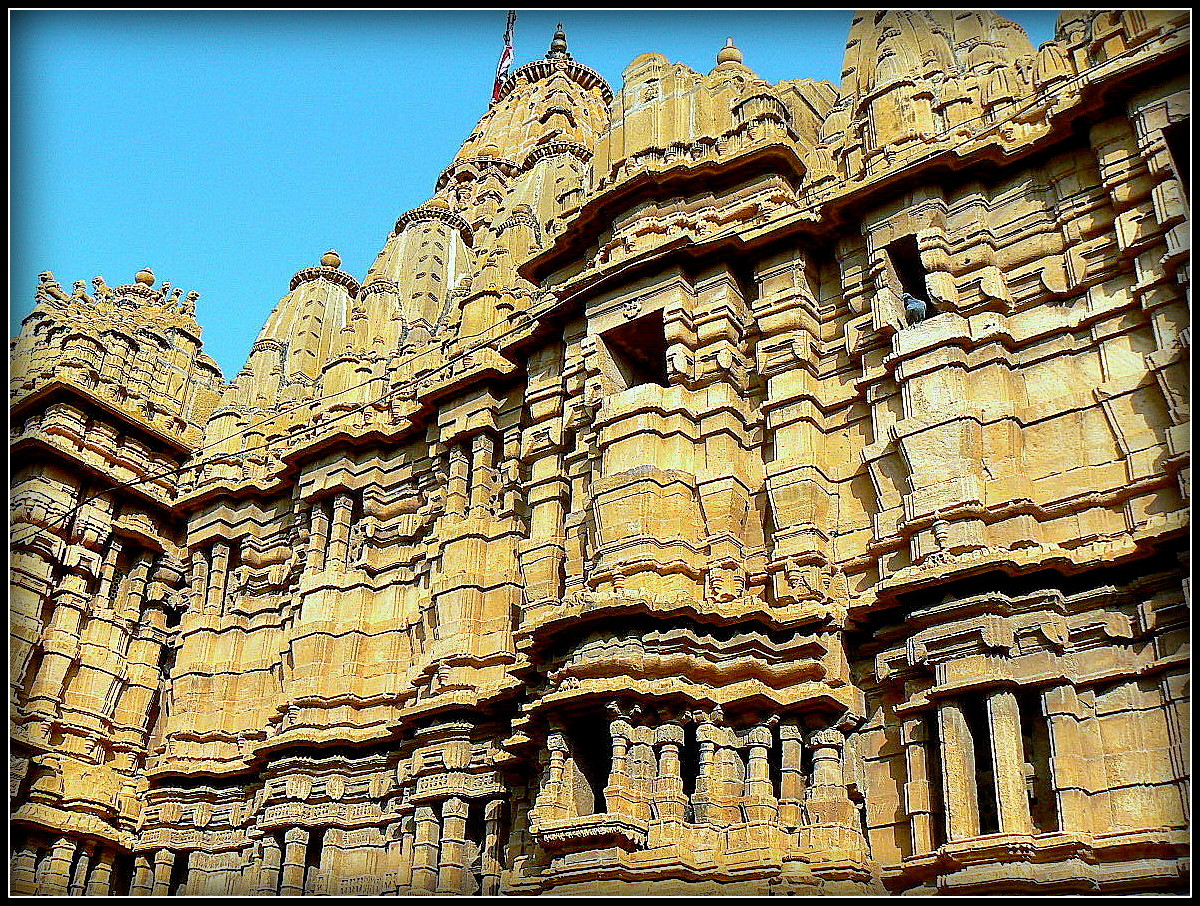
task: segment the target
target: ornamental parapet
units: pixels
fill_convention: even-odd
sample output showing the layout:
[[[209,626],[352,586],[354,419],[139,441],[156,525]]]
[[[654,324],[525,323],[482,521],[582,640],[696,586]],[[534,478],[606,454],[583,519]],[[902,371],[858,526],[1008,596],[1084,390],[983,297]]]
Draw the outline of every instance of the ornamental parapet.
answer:
[[[418,223],[432,221],[441,221],[460,233],[465,244],[469,246],[473,243],[473,232],[469,224],[464,218],[445,209],[434,206],[423,205],[401,215],[396,222],[393,233],[399,235],[407,226]]]
[[[357,296],[361,285],[350,275],[336,268],[324,266],[315,266],[300,270],[291,279],[289,291],[295,291],[301,284],[315,280],[323,280],[345,288],[352,297]]]
[[[500,102],[522,83],[530,83],[548,78],[559,71],[586,90],[600,89],[605,105],[611,104],[615,95],[604,78],[594,70],[573,60],[543,60],[534,61],[519,68],[500,83],[496,104]]]
[[[562,142],[551,142],[539,145],[532,150],[521,163],[521,170],[527,170],[534,166],[539,160],[564,154],[572,155],[585,164],[590,162],[594,155],[591,149],[580,143],[560,141]]]

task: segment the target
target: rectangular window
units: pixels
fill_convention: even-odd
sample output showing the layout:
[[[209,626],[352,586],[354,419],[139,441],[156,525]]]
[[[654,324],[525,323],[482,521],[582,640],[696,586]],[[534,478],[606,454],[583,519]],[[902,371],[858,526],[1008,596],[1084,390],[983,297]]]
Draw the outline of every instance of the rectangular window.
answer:
[[[929,295],[926,278],[926,272],[921,262],[916,236],[908,235],[892,242],[885,248],[900,284],[901,292],[906,292],[922,300],[929,301]]]
[[[667,386],[666,350],[665,327],[661,310],[657,310],[620,326],[609,330],[601,335],[624,384],[624,389],[650,383]]]
[[[1172,158],[1175,170],[1186,194],[1190,198],[1190,117],[1168,125],[1163,131],[1163,135]]]

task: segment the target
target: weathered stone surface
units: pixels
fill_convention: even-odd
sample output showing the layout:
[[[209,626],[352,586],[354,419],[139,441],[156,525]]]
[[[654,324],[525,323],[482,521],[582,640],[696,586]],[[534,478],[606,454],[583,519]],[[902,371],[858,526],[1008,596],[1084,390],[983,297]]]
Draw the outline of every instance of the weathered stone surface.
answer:
[[[239,373],[228,383],[201,349],[194,300],[142,270],[129,285],[62,288],[48,271],[13,351],[11,887],[16,894],[641,895],[1168,892],[1186,890],[1189,852],[1189,374],[1186,11],[1064,12],[1054,40],[1034,50],[1020,29],[990,11],[861,12],[851,27],[842,82],[765,82],[728,46],[707,75],[650,53],[633,60],[617,93],[555,40],[546,58],[516,69],[425,203],[402,215],[361,283],[332,251],[295,275]]]

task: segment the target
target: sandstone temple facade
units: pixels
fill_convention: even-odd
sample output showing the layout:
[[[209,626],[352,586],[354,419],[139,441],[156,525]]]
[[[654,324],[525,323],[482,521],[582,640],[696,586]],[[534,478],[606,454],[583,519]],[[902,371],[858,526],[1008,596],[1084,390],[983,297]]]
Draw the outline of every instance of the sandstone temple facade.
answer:
[[[422,205],[401,215],[365,276],[347,274],[333,251],[294,276],[240,371],[229,381],[202,349],[194,299],[144,270],[126,285],[79,281],[69,292],[47,271],[12,351],[11,892],[27,894],[808,894],[1181,892],[1189,885],[1189,12],[1068,11],[1042,47],[994,12],[860,12],[849,33],[842,82],[761,80],[731,42],[706,74],[648,52],[631,61],[618,88],[574,58],[560,29],[544,58],[517,68]]]

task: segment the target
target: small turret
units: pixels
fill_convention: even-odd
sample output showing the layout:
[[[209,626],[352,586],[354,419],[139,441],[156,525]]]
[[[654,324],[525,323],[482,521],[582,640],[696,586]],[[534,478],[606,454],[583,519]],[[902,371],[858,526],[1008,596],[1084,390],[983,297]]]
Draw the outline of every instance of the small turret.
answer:
[[[549,50],[546,55],[546,60],[571,60],[572,56],[567,50],[567,39],[561,23],[559,23],[552,39]]]

